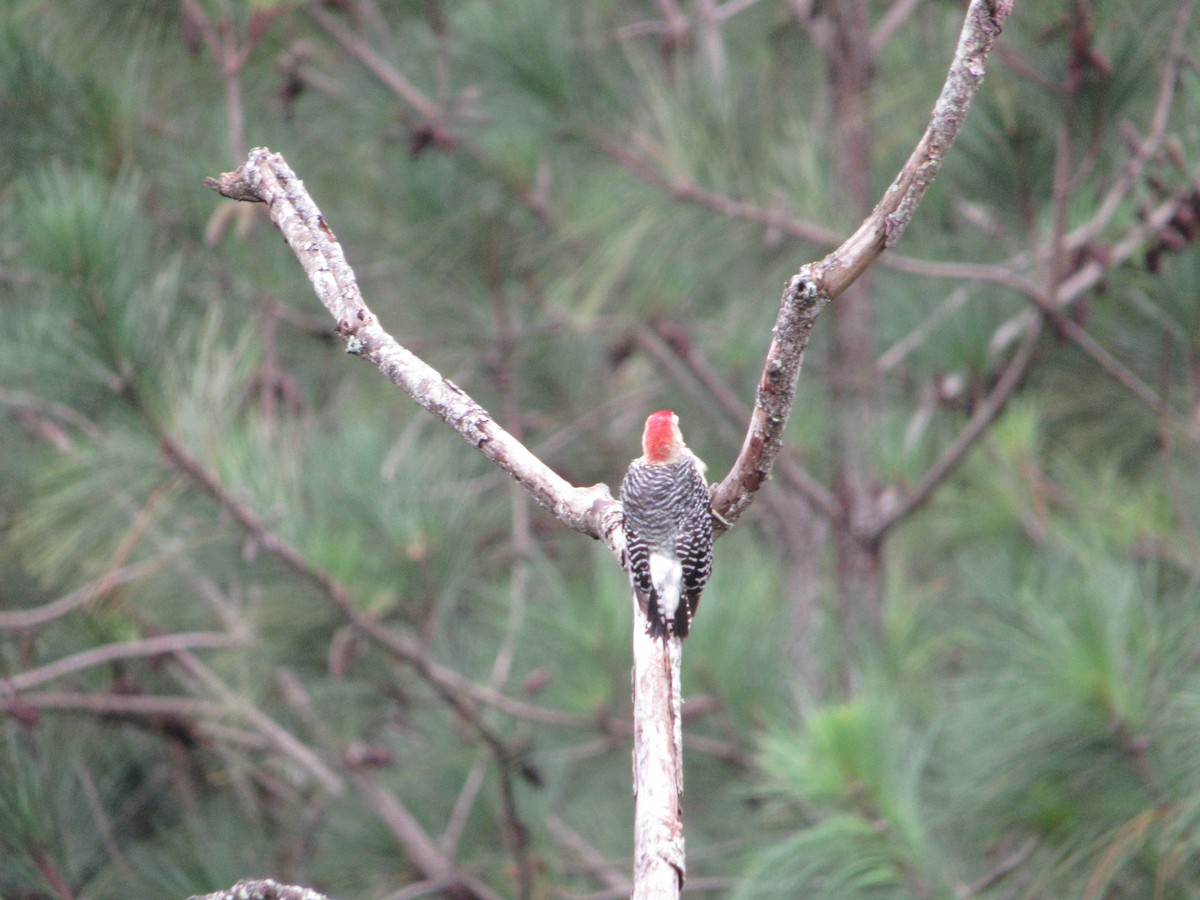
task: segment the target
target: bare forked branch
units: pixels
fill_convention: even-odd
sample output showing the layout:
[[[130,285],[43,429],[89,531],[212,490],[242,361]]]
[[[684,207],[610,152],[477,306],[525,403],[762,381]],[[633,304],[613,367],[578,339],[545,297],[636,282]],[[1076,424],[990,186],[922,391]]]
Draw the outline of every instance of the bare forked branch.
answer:
[[[468,395],[385,332],[364,301],[337,239],[299,180],[281,156],[260,148],[238,170],[207,181],[210,187],[233,199],[263,202],[308,275],[321,302],[332,315],[349,352],[365,358],[428,411],[439,417],[521,485],[537,502],[571,528],[601,540],[623,561],[625,542],[621,509],[605,485],[577,488],[559,476]],[[984,64],[1014,0],[972,0],[952,65],[929,126],[908,161],[873,212],[843,244],[820,261],[804,266],[787,283],[742,451],[729,474],[714,490],[714,511],[727,527],[748,507],[773,467],[794,399],[800,369],[811,331],[820,312],[900,238],[959,130],[983,74]],[[684,880],[685,860],[681,815],[680,643],[659,644],[634,625],[634,772],[636,800],[634,897],[677,896]]]
[[[480,404],[385,332],[367,306],[331,228],[282,156],[258,147],[238,170],[205,182],[231,199],[263,202],[309,276],[318,297],[334,317],[349,352],[369,360],[393,382],[521,484],[537,502],[569,527],[604,541],[620,559],[625,548],[620,509],[605,484],[577,488],[560,477],[519,441],[502,428]],[[821,310],[899,239],[957,135],[983,74],[985,62],[1014,0],[973,0],[968,10],[955,56],[928,127],[909,159],[869,217],[841,245],[818,262],[804,266],[785,289],[743,448],[731,471],[714,490],[714,509],[726,524],[732,524],[748,506],[772,469],[794,399],[800,369],[810,333]]]

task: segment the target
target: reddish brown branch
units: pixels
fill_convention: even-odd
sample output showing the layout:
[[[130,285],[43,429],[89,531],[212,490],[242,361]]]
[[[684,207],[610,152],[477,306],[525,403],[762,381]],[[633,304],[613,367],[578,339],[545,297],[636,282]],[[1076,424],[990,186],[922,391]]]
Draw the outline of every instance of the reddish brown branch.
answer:
[[[37,845],[26,851],[29,860],[60,900],[73,900],[75,895],[67,878],[50,854],[43,846]]]
[[[382,788],[366,770],[360,769],[353,772],[352,776],[361,794],[377,815],[387,826],[414,866],[428,879],[440,886],[442,895],[457,900],[476,898],[483,900],[499,900],[500,896],[473,877],[458,871],[451,860],[443,854],[413,814],[390,792]]]
[[[446,123],[446,115],[440,106],[431,100],[404,75],[377,55],[362,38],[344,25],[331,13],[318,4],[309,4],[306,9],[315,22],[374,75],[383,84],[417,113],[422,121],[418,129],[428,136],[428,140],[442,149],[453,149],[455,142],[453,134]]]
[[[1017,351],[986,398],[978,404],[969,421],[954,441],[928,470],[914,489],[892,508],[884,511],[877,521],[873,522],[868,533],[862,536],[868,540],[878,540],[896,524],[928,501],[936,490],[955,469],[964,456],[986,432],[1003,410],[1028,370],[1040,333],[1040,320],[1035,320]]]
[[[262,550],[278,560],[308,581],[347,618],[356,630],[389,653],[393,658],[412,667],[444,700],[475,728],[500,757],[506,758],[510,755],[506,746],[482,720],[475,705],[482,703],[531,720],[576,727],[590,722],[587,718],[547,710],[509,698],[497,690],[475,684],[458,673],[434,662],[416,642],[394,632],[363,613],[343,585],[325,570],[313,566],[299,551],[270,529],[249,506],[225,489],[217,477],[170,437],[162,436],[163,449],[174,465],[214,499],[230,517],[254,539]]]

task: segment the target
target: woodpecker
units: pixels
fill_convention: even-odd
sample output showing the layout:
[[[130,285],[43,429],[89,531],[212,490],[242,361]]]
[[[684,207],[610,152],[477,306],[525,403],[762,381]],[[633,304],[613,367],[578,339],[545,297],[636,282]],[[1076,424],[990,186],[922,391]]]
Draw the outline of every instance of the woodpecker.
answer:
[[[710,495],[704,476],[705,466],[684,444],[677,415],[667,409],[648,416],[643,436],[643,455],[631,462],[621,486],[629,577],[648,620],[648,633],[665,641],[669,636],[686,637],[712,566],[712,520]]]

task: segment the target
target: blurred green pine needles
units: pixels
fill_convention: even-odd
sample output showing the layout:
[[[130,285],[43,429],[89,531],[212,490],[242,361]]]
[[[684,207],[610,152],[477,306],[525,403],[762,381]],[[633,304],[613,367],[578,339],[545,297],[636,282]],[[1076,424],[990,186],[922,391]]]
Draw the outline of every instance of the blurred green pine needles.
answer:
[[[674,407],[716,479],[737,454],[746,423],[719,396],[750,406],[783,282],[860,219],[834,177],[830,78],[808,22],[788,3],[349,2],[340,4],[11,0],[0,16],[0,541],[0,752],[0,894],[6,897],[179,898],[265,875],[344,897],[406,897],[456,884],[474,896],[621,896],[630,879],[629,602],[625,577],[603,549],[556,525],[472,450],[339,347],[295,260],[255,208],[219,200],[200,184],[263,145],[284,152],[326,214],[385,328],[473,395],[573,484],[618,481],[648,410]],[[859,448],[879,508],[912,492],[989,397],[1034,320],[1044,323],[1012,396],[922,505],[879,538],[880,602],[848,613],[839,598],[838,529],[784,468],[717,550],[716,570],[684,652],[688,881],[698,896],[865,898],[1190,898],[1200,892],[1200,447],[1194,427],[1200,366],[1200,259],[1184,214],[1200,163],[1200,85],[1190,68],[1171,78],[1173,37],[1197,46],[1185,2],[1018,3],[959,142],[896,253],[872,271],[868,372],[876,379]],[[870,91],[872,191],[885,188],[925,126],[961,26],[961,4],[923,3],[877,46]],[[816,328],[787,435],[788,464],[837,491],[840,357],[824,318]],[[1058,318],[1042,317],[1017,283],[1062,284],[1092,263],[1104,271]],[[865,4],[873,29],[908,4]],[[1111,212],[1086,239],[1070,240],[1112,197]],[[875,622],[873,638],[849,630],[859,614]]]

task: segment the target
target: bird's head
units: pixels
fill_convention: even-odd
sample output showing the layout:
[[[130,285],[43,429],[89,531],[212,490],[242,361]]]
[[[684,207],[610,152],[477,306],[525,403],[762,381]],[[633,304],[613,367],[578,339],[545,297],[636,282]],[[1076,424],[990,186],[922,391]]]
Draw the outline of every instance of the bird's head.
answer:
[[[671,464],[677,462],[687,450],[683,440],[677,415],[668,409],[653,413],[647,418],[643,438],[643,447],[645,462],[652,464]]]

